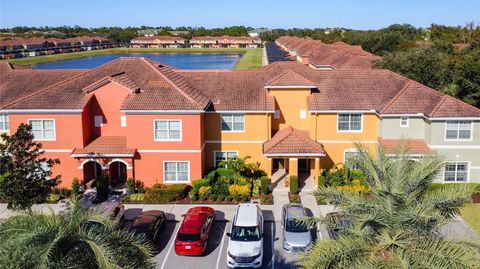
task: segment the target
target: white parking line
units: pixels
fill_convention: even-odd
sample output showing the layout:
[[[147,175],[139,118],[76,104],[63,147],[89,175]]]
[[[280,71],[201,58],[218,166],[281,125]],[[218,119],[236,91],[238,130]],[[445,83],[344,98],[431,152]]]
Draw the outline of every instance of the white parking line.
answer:
[[[230,223],[226,223],[225,228],[222,239],[220,244],[221,244],[217,260],[216,265],[216,269],[220,268],[219,267],[220,260],[222,255],[222,251],[224,243],[224,239],[225,240],[228,227],[228,224]]]
[[[274,269],[275,265],[275,250],[274,252],[275,248],[274,246],[275,240],[275,236],[276,236],[275,232],[276,232],[274,229],[275,222],[271,222],[272,239],[271,250],[272,248],[272,255],[271,264],[272,264],[271,268]]]
[[[168,250],[165,257],[161,267],[161,269],[164,269],[167,259],[169,255],[172,250],[175,243],[175,237],[180,226],[179,224],[175,229],[172,237],[172,241]]]

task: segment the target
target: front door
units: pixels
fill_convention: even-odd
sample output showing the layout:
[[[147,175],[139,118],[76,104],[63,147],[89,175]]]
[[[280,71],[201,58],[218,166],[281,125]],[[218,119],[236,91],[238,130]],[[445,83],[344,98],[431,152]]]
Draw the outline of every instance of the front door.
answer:
[[[299,159],[298,162],[298,169],[299,173],[308,173],[309,171],[309,160],[307,159]]]
[[[275,172],[281,169],[285,169],[285,160],[283,159],[273,159],[273,165],[272,163],[273,172]]]

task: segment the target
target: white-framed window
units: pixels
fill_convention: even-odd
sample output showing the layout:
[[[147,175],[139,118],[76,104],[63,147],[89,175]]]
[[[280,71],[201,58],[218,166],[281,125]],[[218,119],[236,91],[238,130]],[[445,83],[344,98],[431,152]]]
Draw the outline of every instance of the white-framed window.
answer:
[[[360,152],[356,149],[346,149],[344,153],[344,166],[350,169],[358,169],[358,161],[355,159],[359,156]]]
[[[221,117],[221,129],[222,131],[231,132],[241,132],[245,130],[245,121],[244,114],[222,114]]]
[[[469,163],[467,162],[446,162],[445,164],[444,177],[444,182],[467,182],[468,180]]]
[[[472,122],[470,121],[448,121],[446,122],[445,133],[445,140],[455,140],[459,141],[466,140],[471,140],[472,136]]]
[[[403,127],[408,127],[409,125],[409,118],[407,117],[400,117],[400,126]]]
[[[121,127],[126,127],[127,125],[127,119],[125,115],[123,115],[120,117]]]
[[[189,182],[190,180],[190,162],[188,161],[164,161],[163,165],[164,169],[164,182],[168,183],[183,182]]]
[[[35,140],[48,140],[52,141],[56,139],[55,128],[55,120],[51,119],[30,119],[28,121],[32,128],[33,135]]]
[[[181,120],[154,120],[154,140],[157,141],[181,141],[182,137],[182,124]]]
[[[354,114],[346,113],[342,113],[337,115],[337,131],[344,132],[361,132],[363,128],[362,127],[363,123],[362,114],[358,114],[358,113]]]
[[[214,154],[214,163],[215,167],[219,167],[220,166],[219,164],[223,161],[225,161],[229,159],[238,158],[238,151],[215,151]]]
[[[307,115],[307,111],[302,109],[301,111],[300,109],[300,119],[306,119]]]
[[[103,116],[94,116],[94,126],[97,127],[103,127]]]
[[[5,132],[9,131],[10,128],[9,117],[7,114],[0,114],[0,132]]]

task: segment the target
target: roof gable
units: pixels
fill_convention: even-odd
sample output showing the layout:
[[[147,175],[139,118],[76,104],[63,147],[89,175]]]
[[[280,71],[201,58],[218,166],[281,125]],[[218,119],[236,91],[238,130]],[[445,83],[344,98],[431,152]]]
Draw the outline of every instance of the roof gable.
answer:
[[[287,70],[282,73],[266,83],[265,86],[267,88],[280,88],[291,87],[298,88],[296,87],[309,88],[316,88],[316,87],[315,83],[306,78],[291,70]]]
[[[286,128],[279,131],[269,140],[263,144],[263,154],[267,156],[294,156],[296,155],[301,156],[305,155],[312,156],[324,156],[325,152],[321,144],[311,139],[308,135],[308,131],[301,131],[293,128],[290,126]]]

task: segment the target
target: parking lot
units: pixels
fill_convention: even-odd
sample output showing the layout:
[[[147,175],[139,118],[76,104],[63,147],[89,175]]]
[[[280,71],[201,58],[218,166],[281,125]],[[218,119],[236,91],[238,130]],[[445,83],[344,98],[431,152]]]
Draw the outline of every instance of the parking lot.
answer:
[[[156,245],[159,252],[155,257],[156,264],[158,269],[183,268],[208,269],[226,268],[227,260],[226,260],[228,244],[228,238],[225,234],[231,230],[231,220],[226,220],[216,221],[211,235],[208,244],[206,253],[202,256],[180,256],[175,253],[174,248],[174,241],[176,233],[180,226],[180,222],[171,220],[167,222],[165,228],[162,232],[161,236]],[[263,264],[262,268],[298,268],[298,255],[286,253],[282,247],[282,243],[280,223],[272,221],[266,221],[264,224],[264,243]]]

